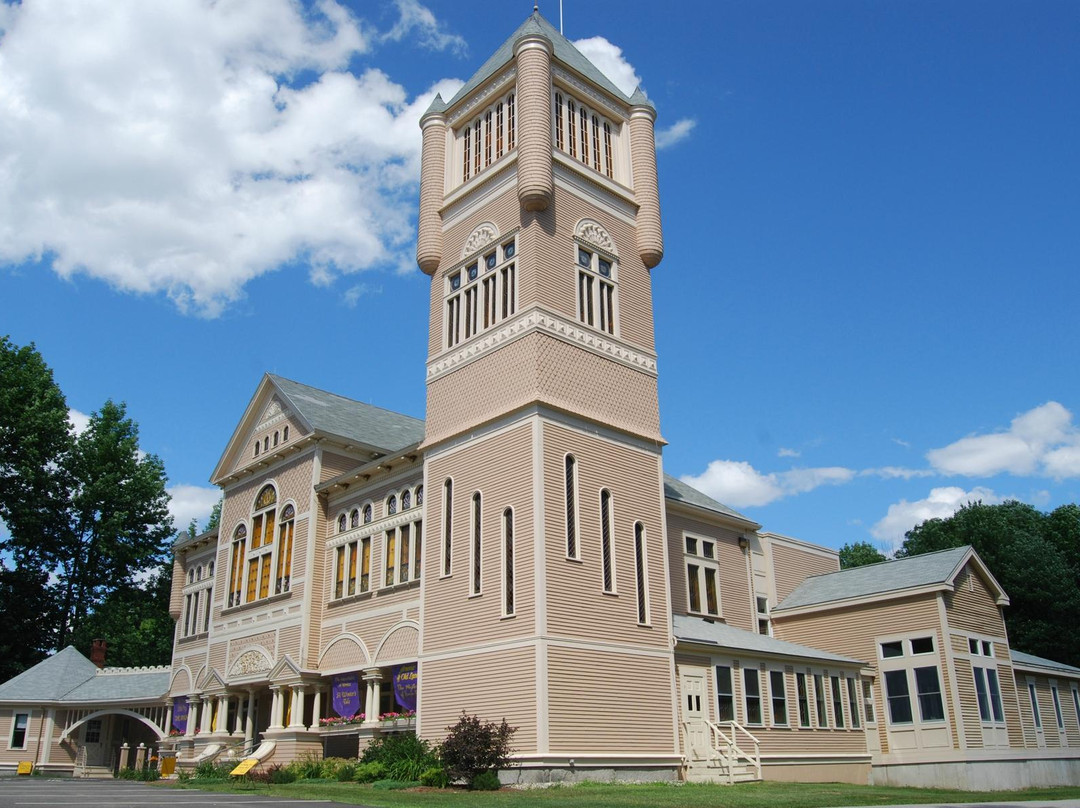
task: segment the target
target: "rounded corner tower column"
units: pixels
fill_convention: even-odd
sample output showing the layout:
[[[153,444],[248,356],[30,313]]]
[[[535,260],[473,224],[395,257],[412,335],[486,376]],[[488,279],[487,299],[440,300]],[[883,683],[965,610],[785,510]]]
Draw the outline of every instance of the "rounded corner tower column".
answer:
[[[663,238],[660,213],[654,127],[656,115],[655,107],[646,102],[632,106],[629,123],[630,131],[634,189],[639,208],[637,216],[637,240],[639,256],[647,269],[651,269],[661,262],[663,255]]]
[[[436,96],[431,107],[420,120],[422,132],[422,149],[417,251],[417,262],[422,271],[432,276],[438,269],[442,256],[443,242],[440,209],[444,197],[447,119],[441,110],[443,105],[441,96]]]
[[[517,189],[519,202],[526,211],[544,211],[551,204],[553,197],[552,136],[550,121],[551,117],[551,58],[553,47],[548,39],[538,34],[522,36],[515,44],[514,50],[517,66],[517,102],[519,122],[518,131],[518,168]]]

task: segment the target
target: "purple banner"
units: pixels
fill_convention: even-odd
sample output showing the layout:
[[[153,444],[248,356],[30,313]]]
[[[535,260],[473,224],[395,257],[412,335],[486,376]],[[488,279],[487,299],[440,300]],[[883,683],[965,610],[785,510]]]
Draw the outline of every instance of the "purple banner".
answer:
[[[417,663],[410,663],[394,668],[393,673],[393,680],[394,692],[397,703],[407,711],[415,712],[416,708],[418,681]]]
[[[356,674],[338,675],[333,678],[332,693],[332,705],[335,712],[342,718],[351,718],[359,712],[362,707],[359,690],[358,681]]]
[[[172,710],[171,727],[176,730],[182,733],[186,732],[189,710],[188,700],[186,696],[182,696],[174,699]]]

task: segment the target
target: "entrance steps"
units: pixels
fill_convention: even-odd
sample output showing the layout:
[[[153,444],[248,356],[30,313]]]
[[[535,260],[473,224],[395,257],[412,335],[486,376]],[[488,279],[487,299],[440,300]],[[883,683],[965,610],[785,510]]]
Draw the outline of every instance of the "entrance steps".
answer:
[[[112,767],[106,766],[97,766],[85,765],[77,776],[83,779],[113,779],[114,773]]]
[[[701,761],[699,765],[691,762],[686,768],[685,777],[686,782],[728,784],[759,781],[761,779],[753,765],[736,765],[729,767],[713,762]]]

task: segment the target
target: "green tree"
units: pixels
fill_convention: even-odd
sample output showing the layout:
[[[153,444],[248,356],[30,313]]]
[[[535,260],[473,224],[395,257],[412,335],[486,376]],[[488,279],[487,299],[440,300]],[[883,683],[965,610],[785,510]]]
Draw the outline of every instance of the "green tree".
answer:
[[[203,529],[203,532],[207,532],[218,528],[220,523],[221,511],[223,502],[223,498],[220,498],[214,506],[208,520]]]
[[[63,648],[94,609],[104,603],[108,593],[134,587],[138,580],[166,561],[169,540],[173,532],[163,464],[157,456],[139,451],[137,426],[126,414],[126,405],[107,401],[98,412],[92,413],[88,427],[77,437],[67,466],[71,481],[65,530],[50,559],[57,578],[61,608],[58,641]]]
[[[1073,665],[1080,665],[1080,631],[1076,626],[1075,616],[1080,608],[1080,507],[1067,504],[1046,515],[1027,503],[1008,501],[999,505],[969,503],[949,518],[928,520],[909,531],[897,556],[904,557],[967,545],[972,545],[1011,599],[1004,612],[1011,647]]]
[[[839,551],[840,568],[845,569],[883,562],[887,560],[886,556],[868,542],[863,541],[844,545]]]

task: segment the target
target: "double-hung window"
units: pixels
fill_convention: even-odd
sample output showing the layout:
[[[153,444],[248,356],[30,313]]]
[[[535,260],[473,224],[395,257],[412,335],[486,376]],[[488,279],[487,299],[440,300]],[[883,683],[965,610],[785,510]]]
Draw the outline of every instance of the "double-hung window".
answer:
[[[911,699],[913,692],[918,702],[918,720],[922,723],[942,722],[946,719],[940,673],[936,657],[936,642],[934,636],[918,636],[902,639],[882,641],[879,646],[890,724],[912,724],[916,717]]]
[[[719,583],[719,570],[717,561],[716,542],[707,538],[684,535],[684,557],[687,575],[688,611],[692,613],[720,616]]]
[[[9,749],[25,749],[27,744],[27,733],[29,721],[29,713],[15,713],[12,725],[12,730],[9,745]]]
[[[612,335],[616,334],[616,300],[617,268],[614,257],[603,255],[593,249],[577,246],[578,285],[578,316],[581,323]]]
[[[783,671],[771,670],[769,674],[770,698],[773,724],[779,726],[788,726],[786,686],[786,678]]]
[[[759,725],[763,724],[759,670],[755,667],[748,667],[743,669],[744,687],[744,697],[746,721],[747,725]]]

